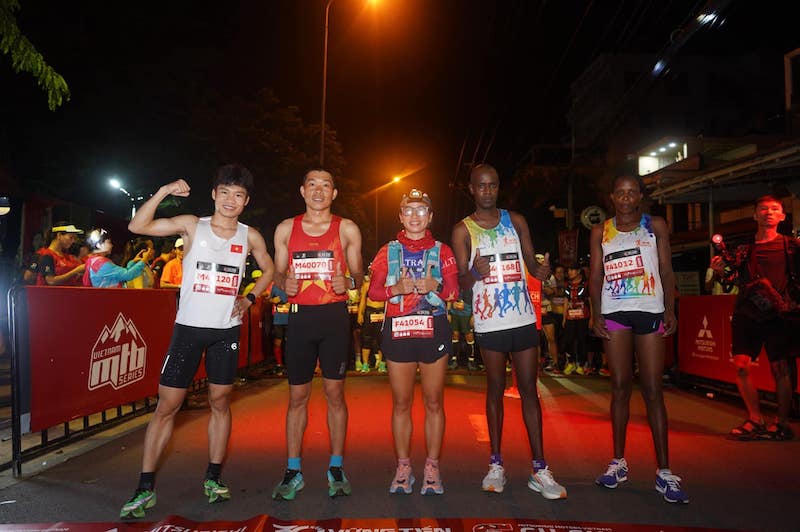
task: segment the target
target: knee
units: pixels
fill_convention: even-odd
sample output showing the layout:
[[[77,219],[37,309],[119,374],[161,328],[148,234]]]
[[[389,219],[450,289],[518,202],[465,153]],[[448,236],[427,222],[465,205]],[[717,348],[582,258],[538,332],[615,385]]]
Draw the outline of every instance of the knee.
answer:
[[[399,398],[395,397],[392,404],[394,413],[403,415],[407,414],[411,411],[412,403],[412,399],[409,397],[405,397]]]
[[[641,386],[641,393],[642,397],[646,403],[657,403],[663,401],[663,392],[660,387],[652,386]]]
[[[441,394],[431,394],[423,397],[423,401],[425,406],[426,411],[430,413],[437,413],[443,411],[443,403]]]
[[[612,379],[612,395],[619,397],[625,397],[629,398],[631,394],[631,383],[621,380]]]
[[[459,342],[460,338],[460,335],[458,331],[452,331],[451,334],[451,341],[455,343]]]
[[[474,342],[474,336],[472,332],[469,332],[465,334],[465,339],[468,345],[469,344],[473,344]]]

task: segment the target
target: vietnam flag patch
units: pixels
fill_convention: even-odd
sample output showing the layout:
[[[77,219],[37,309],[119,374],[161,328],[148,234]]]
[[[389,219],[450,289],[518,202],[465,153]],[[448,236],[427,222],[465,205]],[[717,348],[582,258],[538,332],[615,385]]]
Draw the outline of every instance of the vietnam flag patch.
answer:
[[[242,253],[243,249],[242,245],[240,245],[232,244],[230,250],[231,253]]]

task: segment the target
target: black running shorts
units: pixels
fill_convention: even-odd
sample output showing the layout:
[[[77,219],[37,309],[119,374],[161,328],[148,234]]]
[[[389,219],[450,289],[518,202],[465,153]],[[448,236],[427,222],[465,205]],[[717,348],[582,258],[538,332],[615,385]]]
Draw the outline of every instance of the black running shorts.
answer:
[[[428,364],[435,362],[443,356],[449,356],[452,348],[451,333],[446,315],[433,316],[433,333],[431,338],[392,338],[392,319],[387,317],[382,331],[381,342],[382,351],[386,359],[395,362],[418,362]]]
[[[521,327],[499,331],[488,332],[484,333],[475,332],[475,338],[480,348],[482,349],[504,353],[511,353],[523,351],[530,348],[534,348],[539,346],[539,334],[535,322]]]
[[[769,362],[796,357],[791,336],[797,332],[787,330],[783,322],[778,318],[759,323],[734,312],[731,322],[731,355],[748,355],[755,362],[764,346]]]
[[[293,305],[289,315],[288,333],[286,341],[285,358],[286,373],[290,385],[306,384],[311,381],[318,361],[323,377],[334,380],[345,379],[351,338],[350,319],[345,302],[320,305]]]
[[[205,367],[209,383],[224,385],[233,384],[238,363],[240,331],[240,325],[227,329],[220,329],[193,327],[175,323],[171,342],[161,368],[160,385],[178,388],[187,388],[193,380],[205,350]]]

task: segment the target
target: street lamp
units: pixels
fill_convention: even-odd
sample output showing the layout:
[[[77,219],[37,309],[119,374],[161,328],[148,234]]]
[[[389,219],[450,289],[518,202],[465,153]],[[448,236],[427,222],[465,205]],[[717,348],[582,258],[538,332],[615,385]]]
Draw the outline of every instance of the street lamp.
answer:
[[[327,78],[328,48],[329,20],[330,10],[334,0],[325,0],[324,11],[323,58],[322,86],[321,105],[321,130],[320,149],[319,166],[324,168],[324,154],[325,144],[326,122],[326,110]],[[369,0],[369,4],[377,4],[379,0]]]
[[[134,197],[123,187],[121,182],[115,177],[111,177],[108,182],[111,187],[118,190],[122,192],[128,197],[131,202],[131,220],[136,215],[136,209]]]

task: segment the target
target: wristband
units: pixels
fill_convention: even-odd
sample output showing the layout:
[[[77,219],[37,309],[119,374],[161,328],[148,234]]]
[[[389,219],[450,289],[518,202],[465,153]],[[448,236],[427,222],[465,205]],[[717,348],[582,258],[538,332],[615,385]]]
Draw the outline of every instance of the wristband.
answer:
[[[252,305],[255,302],[256,298],[256,296],[251,292],[244,296]]]
[[[481,275],[476,268],[474,264],[470,269],[469,271],[475,280],[478,281],[482,279]]]
[[[391,299],[393,296],[391,292],[391,288],[392,287],[388,286],[386,287],[385,288],[385,293],[387,300]]]

